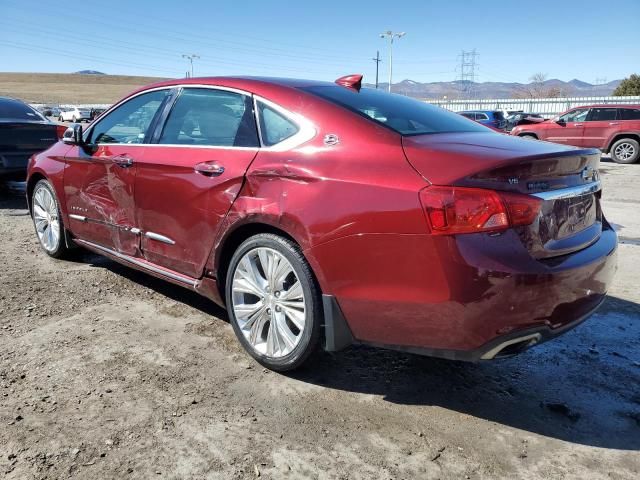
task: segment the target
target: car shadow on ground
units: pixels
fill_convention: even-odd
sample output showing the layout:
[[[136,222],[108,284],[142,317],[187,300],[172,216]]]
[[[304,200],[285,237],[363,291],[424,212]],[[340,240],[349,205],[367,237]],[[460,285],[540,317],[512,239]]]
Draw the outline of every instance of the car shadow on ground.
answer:
[[[301,370],[287,374],[292,379],[333,389],[381,397],[394,404],[417,406],[435,406],[522,430],[574,443],[621,450],[640,450],[640,305],[611,296],[596,314],[583,324],[559,338],[512,358],[475,364],[449,361],[360,346],[353,346],[341,352],[331,354],[323,352],[313,356]],[[118,264],[103,257],[79,250],[74,260],[109,270],[175,301],[184,303],[228,323],[225,310],[196,293]],[[25,195],[3,195],[0,186],[0,209],[27,215]]]
[[[596,314],[582,325],[560,337],[513,358],[479,363],[454,362],[358,345],[336,353],[317,352],[301,370],[285,374],[294,380],[338,390],[382,397],[386,401],[396,404],[418,406],[435,406],[522,430],[574,443],[623,450],[640,450],[640,305],[611,296]],[[178,302],[182,302],[221,321],[229,322],[226,311],[198,294],[112,262],[97,264]]]

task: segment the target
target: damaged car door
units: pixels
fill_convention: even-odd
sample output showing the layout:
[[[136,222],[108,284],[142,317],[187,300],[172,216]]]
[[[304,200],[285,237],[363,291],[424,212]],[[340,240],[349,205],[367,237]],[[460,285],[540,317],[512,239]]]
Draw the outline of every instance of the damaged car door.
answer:
[[[64,194],[69,218],[68,227],[76,237],[108,249],[127,255],[137,255],[139,251],[139,232],[135,220],[134,192],[136,164],[144,158],[148,138],[162,106],[170,94],[170,89],[160,89],[135,96],[118,106],[89,129],[84,136],[83,145],[75,146],[68,152],[65,158],[67,164],[64,175]]]

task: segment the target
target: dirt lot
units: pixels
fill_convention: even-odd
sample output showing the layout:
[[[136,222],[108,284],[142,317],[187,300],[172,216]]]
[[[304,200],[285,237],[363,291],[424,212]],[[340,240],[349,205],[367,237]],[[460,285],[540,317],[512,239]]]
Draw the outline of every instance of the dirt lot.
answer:
[[[193,294],[86,252],[72,262],[50,260],[39,250],[20,187],[5,187],[0,194],[0,474],[8,479],[200,478],[483,479],[543,478],[548,479],[587,478],[640,479],[640,192],[640,165],[622,166],[603,162],[606,212],[620,230],[619,271],[608,301],[589,321],[568,334],[516,358],[481,364],[456,363],[355,346],[339,354],[319,354],[305,370],[289,376],[266,371],[243,354],[221,309]]]

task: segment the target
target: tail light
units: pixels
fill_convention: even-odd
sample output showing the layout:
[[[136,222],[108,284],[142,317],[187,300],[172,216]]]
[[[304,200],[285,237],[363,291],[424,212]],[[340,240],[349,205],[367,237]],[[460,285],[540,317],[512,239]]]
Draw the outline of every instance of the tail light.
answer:
[[[58,140],[61,140],[63,137],[65,131],[66,131],[68,127],[64,125],[57,125],[56,128],[56,133]]]
[[[541,209],[542,200],[532,196],[514,193],[474,188],[445,186],[430,186],[420,191],[420,199],[426,214],[432,234],[446,235],[498,231],[511,227],[532,224]]]

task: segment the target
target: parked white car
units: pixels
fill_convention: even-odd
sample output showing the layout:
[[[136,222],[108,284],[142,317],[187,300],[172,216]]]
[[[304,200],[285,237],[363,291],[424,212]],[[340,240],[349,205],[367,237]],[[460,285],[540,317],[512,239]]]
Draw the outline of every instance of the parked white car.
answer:
[[[83,120],[89,122],[91,119],[91,114],[89,109],[81,109],[77,107],[67,107],[61,109],[58,118],[59,121],[66,121],[76,123],[82,122]]]

